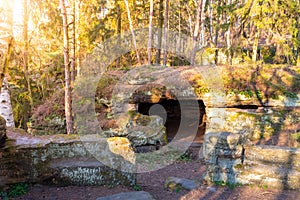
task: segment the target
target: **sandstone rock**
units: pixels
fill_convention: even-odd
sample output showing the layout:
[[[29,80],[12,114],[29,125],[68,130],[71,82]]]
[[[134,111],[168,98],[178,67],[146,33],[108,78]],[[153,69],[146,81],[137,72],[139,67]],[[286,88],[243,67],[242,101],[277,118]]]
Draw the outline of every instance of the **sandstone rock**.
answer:
[[[197,188],[201,184],[197,181],[183,178],[173,177],[168,177],[165,183],[165,189],[170,191],[183,189],[188,190],[192,190]]]
[[[135,158],[136,160],[135,154],[131,146],[131,144],[129,140],[127,138],[123,137],[112,137],[107,139],[109,150],[113,153],[121,156],[126,160],[133,164],[135,164]]]
[[[102,197],[97,198],[96,200],[154,200],[153,196],[149,193],[144,191],[139,191],[135,192],[125,192],[108,196]]]
[[[44,136],[35,137],[27,134],[20,134],[9,131],[8,136],[12,142],[0,149],[1,160],[0,173],[1,185],[19,183],[17,182],[40,183],[44,183],[62,185],[70,184],[71,185],[124,185],[131,186],[136,184],[135,165],[123,157],[122,151],[127,148],[127,154],[130,151],[128,139],[116,139],[110,142],[98,135],[86,135],[81,137],[74,135],[66,135]]]
[[[149,116],[143,115],[138,113],[133,116],[125,115],[121,115],[119,121],[120,123],[118,124],[119,128],[115,130],[104,131],[103,133],[109,137],[119,136],[126,137],[131,141],[133,147],[149,145],[163,145],[167,143],[167,137],[166,130],[163,119],[160,117],[155,115],[153,116]]]

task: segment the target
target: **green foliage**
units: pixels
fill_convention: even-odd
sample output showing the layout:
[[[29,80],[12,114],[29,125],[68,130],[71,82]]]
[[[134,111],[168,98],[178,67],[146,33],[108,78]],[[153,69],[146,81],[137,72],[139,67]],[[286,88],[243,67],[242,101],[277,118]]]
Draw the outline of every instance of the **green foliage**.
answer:
[[[192,153],[188,151],[187,150],[184,154],[180,155],[178,159],[177,160],[177,161],[182,162],[191,162],[193,160],[192,155]]]
[[[204,30],[204,46],[209,48],[209,55],[214,55],[220,46],[225,45],[222,49],[226,56],[231,55],[242,63],[248,63],[255,45],[257,45],[260,52],[261,62],[268,63],[287,63],[294,65],[300,58],[300,35],[299,28],[300,20],[299,1],[289,0],[281,1],[263,0],[234,1],[205,1],[203,27],[201,23],[199,33]],[[63,45],[62,23],[61,12],[59,8],[59,1],[43,0],[45,1],[33,0],[28,2],[29,18],[30,29],[28,33],[30,36],[28,41],[17,41],[14,47],[10,66],[8,70],[9,80],[12,90],[12,101],[16,123],[18,127],[26,128],[26,125],[35,109],[51,97],[53,93],[64,86]],[[122,34],[130,30],[125,4],[123,0],[108,1],[98,0],[81,0],[77,6],[75,16],[80,18],[75,23],[76,47],[75,51],[77,64],[83,68],[82,63],[90,52],[92,52],[96,45],[117,34]],[[250,83],[254,81],[243,77],[231,81],[231,89],[229,93],[261,98],[265,97],[278,98],[282,95],[291,98],[296,98],[300,82],[297,74],[292,85],[284,85],[279,82],[278,78],[273,80],[267,77],[257,76],[258,84],[264,84],[270,86],[270,94],[260,88],[256,91],[252,90]],[[193,36],[196,25],[198,3],[193,0],[176,0],[170,2],[168,28],[173,31],[180,32],[181,36]],[[149,27],[149,1],[138,1],[128,0],[134,29]],[[121,56],[109,65],[108,69],[129,70],[138,64],[135,51],[130,51]],[[168,52],[168,65],[190,65],[189,56],[183,58],[180,52],[183,48],[185,52],[188,48],[187,42],[178,40],[180,48],[177,52]],[[117,81],[108,77],[103,77],[99,82],[96,96],[100,98],[106,97],[112,90],[105,88],[109,85],[114,85]],[[160,1],[155,0],[153,25],[160,28],[162,20],[159,15]],[[193,84],[196,94],[200,96],[210,91],[196,80]],[[140,53],[142,60],[147,60],[147,48],[140,48]],[[158,49],[152,49],[152,60],[154,60]],[[28,54],[28,67],[24,63],[24,58]],[[229,34],[230,45],[227,46],[226,34]],[[29,48],[24,50],[25,42],[29,42]],[[28,72],[28,81],[25,78],[26,67]],[[60,110],[60,105],[54,105],[55,109]],[[0,10],[6,10],[0,6]],[[1,19],[6,17],[1,15]],[[255,33],[260,33],[257,37]],[[199,36],[197,40],[201,42]]]
[[[141,186],[137,184],[133,185],[132,188],[136,191],[141,191],[142,190],[142,186]]]
[[[300,142],[300,132],[296,132],[298,133],[291,134],[292,138],[298,142]]]
[[[230,94],[235,94],[233,95],[239,94],[243,95],[248,98],[250,98],[254,96],[254,92],[252,90],[248,89],[242,90],[234,89],[230,88],[227,93]]]
[[[28,192],[29,188],[28,184],[26,183],[17,183],[12,185],[6,190],[8,191],[5,191],[0,188],[0,197],[4,200],[8,200],[10,198],[16,198],[24,195]]]

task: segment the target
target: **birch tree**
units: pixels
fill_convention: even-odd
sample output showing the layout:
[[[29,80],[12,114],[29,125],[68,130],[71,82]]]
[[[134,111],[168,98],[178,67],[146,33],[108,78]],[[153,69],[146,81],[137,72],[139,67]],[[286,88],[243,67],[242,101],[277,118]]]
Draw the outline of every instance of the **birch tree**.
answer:
[[[129,5],[128,0],[124,0],[126,7],[127,11],[127,15],[130,26],[130,28],[133,40],[134,46],[136,52],[137,60],[138,58],[138,63],[141,64],[141,61],[138,48],[137,46],[136,39],[134,31],[133,24],[131,18],[130,8]]]
[[[6,76],[8,72],[8,68],[10,63],[11,56],[13,48],[14,39],[12,33],[12,25],[13,23],[12,10],[13,5],[12,2],[6,2],[6,3],[0,6],[1,13],[0,16],[0,21],[2,22],[0,25],[0,53],[2,58],[3,58],[0,62],[0,86],[1,90],[0,97],[0,115],[5,119],[7,127],[15,127],[14,118],[11,102],[8,82]]]

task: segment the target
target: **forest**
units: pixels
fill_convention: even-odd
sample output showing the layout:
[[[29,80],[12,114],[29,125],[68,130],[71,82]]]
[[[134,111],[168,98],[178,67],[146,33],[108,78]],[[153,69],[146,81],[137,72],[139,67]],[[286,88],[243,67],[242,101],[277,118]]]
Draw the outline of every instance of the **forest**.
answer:
[[[198,47],[207,49],[216,65],[271,65],[300,66],[300,0],[170,0],[55,0],[0,0],[0,68],[2,88],[9,88],[15,127],[30,130],[31,126],[42,124],[53,120],[62,125],[64,132],[69,134],[75,132],[74,127],[72,109],[72,91],[75,80],[81,76],[82,63],[97,45],[115,36],[130,32],[134,40],[135,30],[145,28],[149,29],[149,36],[145,39],[148,43],[148,48],[140,48],[136,45],[134,51],[124,54],[108,66],[107,71],[127,71],[137,66],[146,65],[155,65],[178,66],[193,65],[195,57],[185,58],[168,52],[164,46],[168,43],[167,30],[190,37]],[[158,44],[159,50],[151,47],[155,39]],[[158,30],[157,37],[153,37],[153,29]],[[104,78],[105,82],[114,82],[108,78]]]

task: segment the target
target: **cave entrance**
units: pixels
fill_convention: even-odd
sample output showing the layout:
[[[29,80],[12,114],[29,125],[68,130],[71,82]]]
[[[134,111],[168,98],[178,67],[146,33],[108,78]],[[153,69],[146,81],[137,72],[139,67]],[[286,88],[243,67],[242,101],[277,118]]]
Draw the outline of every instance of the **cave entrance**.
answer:
[[[173,138],[174,138],[178,131],[181,121],[181,119],[183,115],[181,110],[179,101],[177,100],[162,100],[161,102],[157,103],[138,103],[138,112],[144,115],[158,115],[164,119],[168,140],[169,143]],[[192,110],[199,109],[200,117],[198,130],[193,142],[195,145],[204,143],[203,142],[203,141],[205,130],[205,106],[202,100],[198,100],[198,107],[193,106],[187,107],[189,109],[184,111],[186,113],[190,113],[194,111]],[[183,100],[185,101],[181,101],[181,103],[187,103],[192,100]]]

